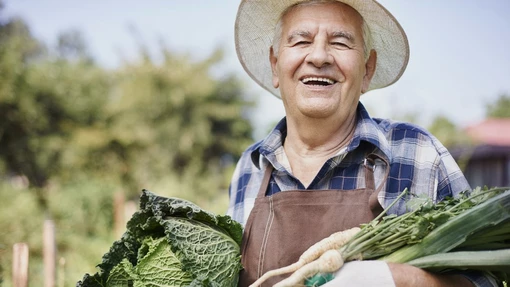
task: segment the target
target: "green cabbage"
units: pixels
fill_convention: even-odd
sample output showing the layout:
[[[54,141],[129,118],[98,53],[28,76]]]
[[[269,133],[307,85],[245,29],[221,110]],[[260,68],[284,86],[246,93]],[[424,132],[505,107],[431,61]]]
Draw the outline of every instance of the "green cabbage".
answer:
[[[211,287],[222,286],[237,286],[239,272],[242,267],[240,261],[240,247],[242,235],[242,226],[228,216],[216,215],[203,210],[196,205],[186,200],[158,196],[144,189],[140,201],[140,210],[135,213],[127,224],[127,230],[120,240],[116,241],[107,253],[103,256],[102,261],[99,265],[99,272],[93,275],[85,274],[84,278],[77,283],[76,287],[140,287],[207,286]]]

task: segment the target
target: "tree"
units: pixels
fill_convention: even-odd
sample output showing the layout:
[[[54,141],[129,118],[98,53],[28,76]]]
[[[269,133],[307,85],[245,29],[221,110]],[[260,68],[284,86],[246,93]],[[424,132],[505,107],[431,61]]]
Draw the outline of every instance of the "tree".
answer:
[[[0,269],[9,275],[8,251],[13,242],[28,241],[30,246],[31,286],[41,282],[41,229],[42,219],[47,215],[54,219],[57,226],[57,244],[60,256],[73,259],[66,262],[66,286],[71,285],[87,271],[92,272],[101,255],[114,239],[112,232],[112,193],[122,191],[137,200],[141,188],[148,188],[162,195],[180,197],[194,201],[205,209],[224,213],[228,195],[226,190],[234,164],[247,145],[252,143],[252,128],[248,118],[250,103],[246,100],[239,79],[231,74],[217,79],[210,70],[222,59],[221,49],[200,62],[162,47],[163,61],[155,61],[145,52],[140,53],[140,60],[129,62],[115,70],[107,70],[95,63],[88,53],[85,40],[75,30],[61,35],[58,46],[50,49],[32,36],[29,27],[19,18],[0,23],[0,199],[4,204],[0,210],[0,234]],[[23,179],[23,185],[15,186],[12,179]]]
[[[31,112],[24,110],[32,104],[24,99],[19,95],[23,85],[27,81],[28,73],[27,65],[31,59],[41,53],[41,46],[32,36],[27,26],[19,19],[15,19],[9,22],[0,23],[0,159],[3,164],[0,166],[7,166],[9,171],[17,173],[23,169],[37,182],[41,177],[39,171],[31,165],[26,163],[31,160],[30,150],[27,149],[28,141],[28,136],[26,128],[30,117]]]
[[[60,59],[64,59],[68,61],[91,61],[93,60],[88,51],[87,45],[83,35],[80,31],[76,30],[68,30],[70,31],[65,31],[58,36],[57,45],[56,49],[57,55]]]
[[[457,145],[464,145],[469,144],[469,139],[465,133],[461,130],[448,118],[444,116],[440,115],[435,118],[432,123],[428,128],[429,132],[436,136],[443,145],[448,148],[453,147]]]
[[[32,37],[27,26],[19,20],[2,26],[3,44],[0,53],[1,74],[0,81],[0,158],[7,172],[28,177],[32,186],[44,188],[50,180],[70,178],[85,173],[115,181],[125,189],[138,193],[141,187],[170,173],[199,184],[194,178],[224,178],[226,159],[232,159],[227,166],[232,165],[234,160],[251,141],[252,128],[245,113],[249,103],[244,99],[239,80],[232,75],[218,80],[211,76],[211,68],[222,59],[222,51],[218,51],[203,61],[194,61],[185,55],[175,55],[163,47],[164,61],[157,63],[147,54],[142,53],[139,61],[127,63],[116,71],[106,71],[91,61],[83,38],[76,30],[62,34],[55,52],[41,49],[42,45]],[[210,190],[211,184],[193,188],[198,192]],[[224,181],[212,190],[226,185]]]
[[[221,60],[221,50],[214,53],[207,59],[195,62],[185,55],[174,55],[168,49],[162,48],[164,59],[160,64],[153,61],[149,55],[143,54],[138,62],[126,64],[117,71],[113,95],[107,107],[109,117],[106,123],[110,136],[108,144],[97,150],[96,157],[106,154],[110,162],[102,165],[110,170],[114,167],[123,174],[123,181],[130,190],[136,191],[140,185],[151,186],[158,178],[167,177],[170,170],[185,181],[193,184],[192,189],[196,192],[217,194],[218,188],[224,191],[228,182],[224,182],[225,160],[232,159],[227,165],[231,165],[251,141],[252,128],[245,113],[250,104],[244,99],[239,80],[232,75],[218,80],[211,76],[211,68]],[[218,186],[212,185],[208,179],[222,179]]]
[[[510,96],[506,94],[501,94],[495,102],[486,105],[486,117],[493,118],[509,118],[510,116]]]
[[[0,157],[6,172],[27,177],[33,187],[45,187],[51,178],[59,175],[70,167],[66,162],[66,152],[70,150],[69,140],[80,127],[88,126],[101,119],[103,113],[100,111],[105,104],[105,96],[109,88],[108,76],[103,70],[84,61],[71,62],[63,60],[51,60],[42,44],[37,41],[31,34],[28,28],[21,20],[17,19],[4,24],[0,28],[0,104]]]

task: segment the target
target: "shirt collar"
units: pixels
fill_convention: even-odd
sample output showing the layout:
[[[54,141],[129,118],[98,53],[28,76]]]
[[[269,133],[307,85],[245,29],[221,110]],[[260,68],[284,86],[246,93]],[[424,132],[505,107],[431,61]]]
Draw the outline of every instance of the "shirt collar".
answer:
[[[390,156],[390,150],[388,140],[376,121],[372,118],[369,115],[363,104],[358,103],[357,110],[357,125],[351,142],[347,148],[347,152],[355,150],[360,144],[363,141],[370,143],[380,150],[389,160]],[[269,134],[266,138],[257,144],[251,154],[251,158],[256,167],[260,169],[260,154],[266,157],[271,157],[277,150],[281,149],[287,133],[286,118],[284,117]]]
[[[388,141],[387,137],[378,123],[381,120],[371,118],[364,106],[359,102],[357,109],[357,116],[358,114],[357,125],[353,137],[353,139],[349,145],[347,151],[349,152],[357,148],[361,141],[369,142],[377,148],[389,159],[390,157],[390,145]]]
[[[276,126],[269,134],[266,138],[258,143],[254,148],[251,154],[251,158],[253,163],[260,169],[261,165],[261,159],[260,154],[270,158],[272,154],[273,156],[277,150],[283,148],[283,144],[286,137],[287,132],[286,117],[285,117],[281,120],[280,120]]]

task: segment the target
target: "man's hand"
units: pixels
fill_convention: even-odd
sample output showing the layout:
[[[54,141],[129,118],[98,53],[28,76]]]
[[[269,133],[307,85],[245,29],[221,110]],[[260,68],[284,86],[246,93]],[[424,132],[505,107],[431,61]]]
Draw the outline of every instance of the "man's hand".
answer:
[[[431,273],[413,266],[404,264],[388,263],[381,261],[353,261],[345,264],[339,271],[335,273],[335,278],[322,286],[327,287],[345,286],[358,287],[370,286],[387,287],[405,287],[409,286],[416,287],[449,287],[453,286],[460,287],[474,287],[473,283],[463,276],[459,275],[446,275]]]

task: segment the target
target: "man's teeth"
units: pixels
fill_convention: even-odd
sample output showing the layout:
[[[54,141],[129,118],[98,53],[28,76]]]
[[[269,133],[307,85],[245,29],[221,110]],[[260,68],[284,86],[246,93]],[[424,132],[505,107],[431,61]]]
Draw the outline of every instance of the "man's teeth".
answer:
[[[312,82],[318,82],[331,85],[335,83],[333,80],[327,78],[315,77],[308,77],[310,78],[305,78],[301,81],[306,84]]]

